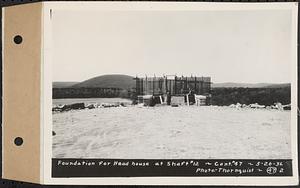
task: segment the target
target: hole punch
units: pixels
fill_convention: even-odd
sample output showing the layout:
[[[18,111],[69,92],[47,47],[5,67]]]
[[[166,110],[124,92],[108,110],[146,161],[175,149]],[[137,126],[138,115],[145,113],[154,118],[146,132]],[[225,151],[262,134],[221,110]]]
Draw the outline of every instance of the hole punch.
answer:
[[[15,145],[17,146],[21,146],[23,143],[23,139],[20,137],[16,137],[14,141]]]
[[[21,44],[23,40],[22,36],[18,35],[17,34],[14,38],[14,43],[17,44]]]

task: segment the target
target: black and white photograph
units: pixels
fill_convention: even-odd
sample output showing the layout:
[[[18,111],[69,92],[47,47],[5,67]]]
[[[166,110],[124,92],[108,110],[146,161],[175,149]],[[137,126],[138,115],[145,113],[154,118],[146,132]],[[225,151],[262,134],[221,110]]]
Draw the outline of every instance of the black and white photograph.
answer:
[[[146,10],[141,9],[117,10],[67,10],[55,9],[51,10],[52,76],[52,159],[123,159],[163,160],[202,159],[208,160],[225,159],[264,160],[291,160],[293,156],[292,146],[293,132],[296,126],[291,112],[296,106],[293,90],[295,78],[294,68],[295,64],[294,53],[293,21],[290,9],[214,9],[188,10],[166,9],[156,9],[154,3]]]

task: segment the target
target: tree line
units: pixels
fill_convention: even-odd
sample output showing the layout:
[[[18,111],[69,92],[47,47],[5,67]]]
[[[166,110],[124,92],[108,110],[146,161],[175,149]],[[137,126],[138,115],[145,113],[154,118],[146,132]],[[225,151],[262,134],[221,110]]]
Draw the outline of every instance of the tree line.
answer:
[[[211,92],[211,104],[214,105],[227,105],[239,103],[248,105],[250,104],[257,103],[263,105],[271,105],[277,102],[279,102],[283,104],[290,104],[291,102],[291,88],[289,87],[283,87],[281,88],[213,88]]]

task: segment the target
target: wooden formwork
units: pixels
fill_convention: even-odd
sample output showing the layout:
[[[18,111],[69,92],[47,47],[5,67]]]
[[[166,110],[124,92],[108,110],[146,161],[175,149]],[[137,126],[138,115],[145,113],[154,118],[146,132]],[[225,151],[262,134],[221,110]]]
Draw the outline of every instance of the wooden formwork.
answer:
[[[172,95],[186,95],[190,93],[196,94],[199,95],[207,95],[210,93],[211,85],[211,78],[209,77],[182,77],[174,76],[171,78],[167,76],[162,76],[164,77],[146,77],[142,78],[136,77],[136,91],[137,95],[163,95],[167,94]]]

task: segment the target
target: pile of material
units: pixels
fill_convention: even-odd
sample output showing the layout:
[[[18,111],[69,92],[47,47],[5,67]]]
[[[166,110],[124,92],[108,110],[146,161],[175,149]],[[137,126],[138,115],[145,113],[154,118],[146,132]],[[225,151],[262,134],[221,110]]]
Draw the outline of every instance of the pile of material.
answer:
[[[195,93],[194,97],[195,95],[195,105],[200,106],[206,105],[206,96],[202,95],[196,95]]]
[[[142,106],[154,106],[158,104],[161,105],[165,104],[165,102],[164,98],[160,95],[155,96],[151,95],[140,95],[142,96],[138,96],[138,104],[142,104]]]
[[[125,104],[123,103],[103,103],[97,107],[99,108],[103,108],[118,107],[125,107]]]
[[[184,96],[172,96],[171,99],[171,104],[170,102],[171,106],[181,105],[185,105],[185,101]]]
[[[83,103],[73,103],[75,104],[62,105],[56,106],[52,108],[52,111],[62,112],[63,111],[76,110],[85,109],[85,104]]]
[[[125,104],[123,103],[103,103],[99,104],[97,103],[93,103],[85,105],[85,103],[73,103],[75,104],[62,105],[54,106],[52,109],[52,111],[57,112],[62,112],[72,110],[90,109],[101,108],[118,107],[125,107]]]
[[[257,103],[247,105],[245,104],[240,104],[240,103],[228,105],[230,106],[228,107],[240,109],[241,108],[245,108],[262,109],[269,109],[286,110],[291,110],[291,104],[283,105],[281,103],[277,102],[272,105],[268,106],[264,105],[261,105]]]

